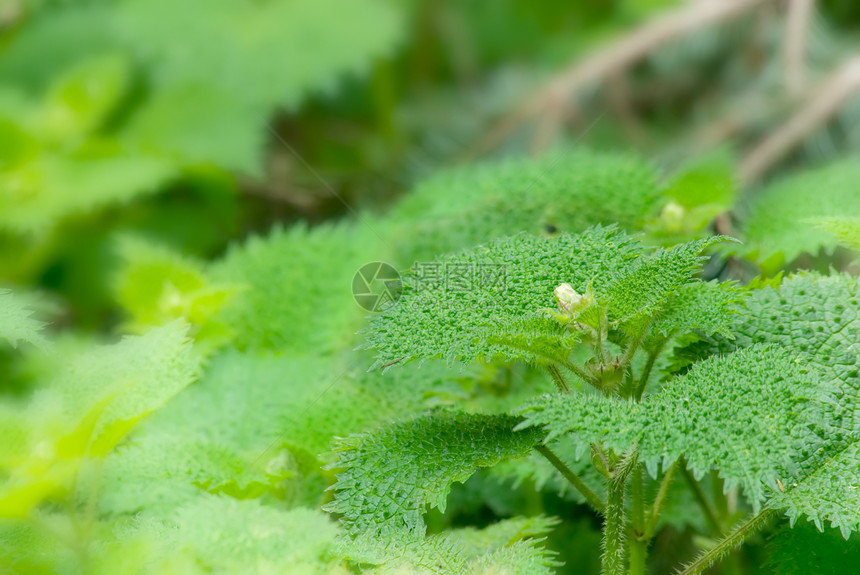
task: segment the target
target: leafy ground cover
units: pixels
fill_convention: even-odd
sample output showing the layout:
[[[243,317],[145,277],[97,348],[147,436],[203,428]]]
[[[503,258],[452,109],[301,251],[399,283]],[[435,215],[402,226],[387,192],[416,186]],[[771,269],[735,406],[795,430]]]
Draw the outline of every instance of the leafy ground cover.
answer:
[[[735,148],[677,151],[692,135],[679,127],[688,107],[708,106],[745,72],[746,55],[712,70],[715,85],[700,99],[705,80],[688,74],[733,53],[746,25],[713,24],[698,36],[655,49],[626,79],[639,118],[626,118],[622,104],[546,146],[541,126],[566,124],[560,116],[502,144],[470,141],[491,117],[512,120],[512,104],[561,53],[580,53],[617,32],[620,43],[672,2],[626,2],[606,12],[583,0],[566,9],[507,0],[497,9],[428,2],[190,2],[97,1],[12,3],[0,20],[0,573],[408,573],[537,575],[555,573],[845,573],[860,549],[860,282],[860,183],[851,105],[833,119],[827,147],[819,134],[761,174],[742,144],[775,119],[765,114],[739,132]],[[833,42],[818,44],[810,68],[830,62],[845,51],[838,28],[821,28]],[[666,79],[673,115],[646,103],[649,84]],[[823,3],[821,12],[850,19],[850,6]],[[598,106],[584,91],[577,110]],[[530,72],[509,64],[522,56]]]

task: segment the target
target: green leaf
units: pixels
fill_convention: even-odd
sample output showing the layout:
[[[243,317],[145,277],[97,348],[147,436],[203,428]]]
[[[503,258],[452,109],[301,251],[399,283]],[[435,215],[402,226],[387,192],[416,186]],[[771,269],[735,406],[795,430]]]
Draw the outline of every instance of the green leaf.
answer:
[[[840,243],[856,251],[860,251],[860,217],[826,217],[810,218],[807,221],[819,228],[829,232],[836,236]]]
[[[15,450],[2,454],[6,481],[0,483],[0,514],[9,517],[24,516],[44,498],[67,489],[86,458],[102,458],[138,421],[163,405],[197,376],[200,362],[186,338],[186,324],[175,322],[138,337],[129,337],[115,345],[101,347],[75,357],[61,358],[62,371],[34,395],[31,402],[21,409],[22,423],[26,420],[26,433],[17,433]],[[24,452],[24,445],[31,456],[22,460],[15,455]]]
[[[860,433],[860,412],[855,401],[846,400],[860,392],[860,350],[857,345],[860,335],[860,280],[846,275],[823,276],[812,273],[804,273],[785,279],[778,288],[768,287],[751,291],[746,301],[746,313],[737,315],[731,328],[734,338],[716,337],[702,344],[697,344],[694,355],[702,356],[714,353],[725,353],[759,343],[777,344],[793,351],[797,355],[822,366],[828,378],[838,386],[840,395],[845,398],[835,408],[840,426]]]
[[[33,312],[25,303],[12,294],[11,290],[0,289],[0,338],[4,339],[13,347],[17,347],[20,342],[26,342],[41,347],[47,346],[47,341],[41,333],[44,324],[32,317]]]
[[[215,316],[234,293],[236,289],[231,286],[215,284],[206,274],[203,262],[184,256],[158,244],[130,236],[120,238],[118,249],[122,264],[115,277],[114,288],[117,299],[130,317],[125,327],[136,332],[142,331],[149,326],[162,324],[182,317],[196,326],[195,334],[197,341],[206,340],[211,344],[225,340],[229,333],[228,327],[216,321]]]
[[[131,154],[112,141],[93,141],[74,153],[44,152],[30,162],[9,171],[0,172],[0,186],[11,192],[0,195],[0,228],[20,232],[41,232],[49,229],[60,220],[69,216],[87,213],[112,205],[122,204],[143,195],[156,193],[170,178],[175,177],[175,165],[150,155]]]
[[[733,282],[694,282],[682,285],[654,320],[653,331],[664,336],[674,333],[682,335],[695,331],[708,335],[719,334],[727,338],[734,337],[731,330],[742,307],[746,293]]]
[[[702,234],[710,223],[720,214],[729,211],[733,206],[736,194],[733,159],[724,151],[719,151],[694,160],[680,168],[671,178],[663,194],[670,201],[664,205],[660,215],[647,223],[646,230],[663,242],[682,241]]]
[[[741,485],[755,506],[763,499],[766,485],[773,486],[786,470],[795,471],[800,467],[794,455],[819,440],[813,429],[823,423],[823,405],[829,400],[818,374],[794,359],[793,354],[776,347],[757,346],[723,357],[714,357],[695,365],[689,373],[675,378],[640,403],[583,393],[549,396],[532,403],[523,410],[525,421],[519,428],[539,426],[548,434],[547,440],[566,435],[578,446],[580,456],[595,442],[621,453],[637,444],[640,456],[654,478],[659,464],[665,469],[684,454],[692,471],[699,476],[716,466],[728,486]]]
[[[560,360],[576,341],[550,322],[539,320],[539,313],[555,308],[554,289],[563,283],[569,283],[579,294],[593,291],[598,307],[609,309],[610,318],[622,323],[656,314],[691,278],[701,263],[700,251],[720,238],[698,241],[648,255],[643,246],[619,230],[597,226],[577,235],[564,234],[550,239],[523,234],[498,240],[416,267],[405,280],[406,286],[397,304],[373,318],[367,331],[365,347],[379,350],[377,365],[416,358],[444,357],[463,361],[500,359],[529,361]],[[719,316],[725,310],[715,309],[711,313]]]
[[[451,530],[450,536],[459,543],[463,545],[462,552],[467,558],[478,557],[486,553],[490,553],[499,548],[504,548],[524,539],[542,537],[549,533],[560,521],[555,518],[538,515],[531,517],[516,517],[503,520],[482,529],[469,527]]]
[[[473,573],[502,572],[518,575],[549,575],[555,572],[554,567],[560,566],[558,562],[552,559],[552,553],[540,547],[534,545],[531,540],[517,541],[475,560],[470,564]]]
[[[75,141],[100,128],[118,105],[128,87],[130,72],[130,63],[119,54],[110,54],[87,60],[71,69],[55,80],[49,90],[34,127],[38,135],[48,141],[59,143]]]
[[[389,534],[384,537],[373,537],[366,534],[342,543],[340,552],[353,563],[378,565],[370,572],[375,574],[418,573],[432,573],[442,575],[475,575],[500,572],[515,575],[548,575],[554,572],[551,568],[559,564],[552,559],[553,553],[538,545],[542,540],[541,536],[550,531],[557,521],[543,516],[507,519],[482,529],[466,528],[449,531],[417,540]]]
[[[705,207],[709,207],[714,211],[713,215],[731,208],[734,203],[736,195],[734,177],[734,167],[732,158],[726,151],[722,150],[696,159],[680,168],[672,177],[664,192],[664,194],[688,210]]]
[[[136,512],[142,509],[169,509],[202,489],[227,492],[237,497],[258,497],[265,493],[296,504],[319,505],[325,481],[319,470],[334,438],[373,429],[393,419],[425,410],[437,396],[452,395],[462,402],[463,390],[458,380],[477,375],[448,368],[441,362],[426,364],[420,369],[369,372],[325,358],[244,354],[234,350],[220,353],[211,360],[203,377],[148,420],[144,429],[126,446],[111,454],[105,462],[101,506],[107,512]]]
[[[510,416],[470,415],[459,413],[433,415],[390,426],[373,433],[346,438],[339,446],[340,456],[336,468],[342,470],[334,487],[336,499],[324,507],[327,511],[339,514],[350,532],[380,534],[403,532],[420,539],[426,531],[422,516],[427,505],[444,510],[451,483],[465,481],[479,468],[492,466],[505,459],[524,456],[537,443],[540,432],[536,430],[517,432],[512,430],[520,419]]]
[[[187,326],[183,321],[175,321],[162,327],[154,328],[143,335],[126,337],[115,345],[99,347],[79,357],[69,358],[61,374],[50,386],[50,396],[45,398],[45,402],[52,402],[56,397],[61,403],[61,412],[74,420],[84,413],[97,401],[113,396],[96,430],[96,436],[113,423],[138,419],[160,408],[177,393],[198,377],[200,367],[199,360],[186,336]]]
[[[210,569],[225,572],[244,572],[250,565],[267,566],[277,572],[331,573],[336,563],[329,557],[337,531],[336,525],[318,510],[300,508],[285,510],[252,501],[237,501],[228,497],[206,496],[178,509],[175,515],[177,530],[174,536],[177,551],[189,546],[199,564]]]
[[[282,105],[293,108],[311,91],[329,87],[339,74],[367,70],[373,58],[390,52],[400,35],[401,13],[395,6],[376,0],[362,0],[346,5],[330,0],[315,2],[276,0],[262,4],[249,4],[236,0],[191,0],[178,10],[167,0],[131,0],[116,7],[115,18],[118,37],[151,66],[158,84],[167,85],[188,81],[211,85],[236,97],[238,106],[266,114],[266,108]],[[164,19],[165,10],[172,14],[172,18]],[[271,54],[281,54],[282,58],[271,58]],[[339,18],[330,18],[336,12]]]
[[[220,90],[208,83],[187,81],[162,87],[137,107],[127,123],[118,131],[117,139],[131,149],[146,150],[165,161],[184,166],[212,165],[262,178],[262,159],[268,139],[266,115],[248,109],[236,101],[235,96]]]
[[[219,317],[235,332],[235,346],[242,349],[290,352],[329,353],[349,347],[354,340],[354,334],[363,324],[367,312],[358,305],[349,289],[355,273],[365,264],[379,260],[382,242],[372,227],[345,223],[338,225],[316,227],[312,230],[299,226],[286,230],[276,228],[266,238],[252,237],[240,246],[234,246],[225,257],[210,268],[210,276],[215,282],[240,286],[240,293],[226,305]]]
[[[750,250],[756,250],[760,262],[778,255],[790,263],[802,253],[816,254],[820,249],[831,250],[839,243],[833,234],[812,225],[807,221],[813,218],[840,217],[860,217],[860,165],[854,157],[820,168],[787,177],[767,187],[753,198],[745,224],[743,236]]]
[[[311,575],[328,575],[342,572],[339,559],[334,555],[337,526],[321,511],[301,508],[287,510],[250,501],[242,501],[204,494],[160,517],[149,512],[111,522],[89,519],[86,534],[80,534],[80,524],[67,514],[45,512],[25,520],[0,520],[0,562],[14,573],[51,573],[62,572],[107,575],[114,573],[172,573],[188,575],[202,575],[206,573],[255,573],[266,572]],[[81,554],[78,544],[83,545],[87,553]]]
[[[574,346],[580,341],[580,335],[570,331],[558,322],[544,315],[533,315],[520,318],[516,318],[504,323],[485,328],[479,331],[478,338],[482,339],[492,346],[508,349],[514,354],[521,352],[527,357],[534,357],[538,362],[546,360],[557,362],[562,362],[566,360]]]
[[[210,163],[258,176],[262,174],[265,147],[270,137],[266,124],[279,106],[294,110],[312,93],[333,92],[341,75],[368,72],[374,59],[391,53],[401,34],[402,16],[400,7],[378,0],[361,0],[345,6],[332,0],[314,2],[282,0],[251,4],[235,0],[191,0],[178,9],[166,0],[134,0],[111,7],[110,17],[118,42],[146,67],[152,79],[153,91],[123,133],[124,141],[169,155],[183,163]]]
[[[804,516],[810,519],[821,530],[826,522],[839,529],[846,540],[851,532],[860,530],[860,447],[860,440],[855,439],[850,442],[836,442],[836,449],[832,444],[824,447],[824,453],[810,459],[799,472],[792,475],[795,479],[785,481],[782,489],[774,490],[770,504],[777,509],[784,509],[791,519],[792,525],[800,518]]]
[[[652,166],[632,156],[577,150],[564,151],[539,158],[528,158],[461,168],[441,173],[418,185],[388,216],[395,229],[399,261],[406,263],[431,260],[440,254],[466,248],[520,232],[554,235],[559,232],[578,233],[595,224],[616,224],[627,230],[637,230],[649,212],[656,210],[660,197],[656,171]]]
[[[583,294],[591,281],[598,292],[641,251],[641,247],[630,237],[614,228],[595,227],[581,234],[566,234],[550,239],[523,234],[498,240],[436,261],[431,271],[444,281],[432,283],[424,266],[413,271],[397,304],[374,317],[365,333],[367,338],[366,347],[379,350],[377,365],[400,359],[444,357],[448,359],[460,358],[464,361],[500,357],[511,360],[535,361],[534,353],[492,343],[488,334],[495,333],[494,338],[505,339],[505,326],[515,327],[517,321],[527,321],[537,328],[537,320],[530,319],[542,309],[556,308],[552,292],[560,283],[567,282]],[[515,341],[522,329],[518,328],[508,338]],[[547,332],[546,337],[558,337],[557,331]]]
[[[711,245],[730,238],[718,236],[687,243],[669,249],[660,250],[654,255],[638,258],[629,269],[618,273],[617,277],[607,289],[603,298],[610,312],[610,318],[620,323],[633,319],[652,315],[662,308],[670,298],[689,282],[707,258],[698,254]]]

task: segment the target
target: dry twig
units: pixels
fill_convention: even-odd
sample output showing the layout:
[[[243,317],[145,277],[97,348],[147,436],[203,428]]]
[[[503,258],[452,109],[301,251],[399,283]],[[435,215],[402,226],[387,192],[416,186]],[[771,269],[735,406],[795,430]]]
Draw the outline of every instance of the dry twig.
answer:
[[[772,167],[801,141],[832,118],[839,110],[848,98],[860,91],[860,57],[854,57],[845,63],[816,89],[803,108],[783,125],[771,133],[745,156],[739,168],[739,178],[742,184],[748,184],[759,179]]]
[[[786,24],[786,33],[784,42],[785,52],[785,76],[786,86],[790,94],[796,98],[801,96],[804,90],[806,71],[806,56],[807,38],[814,9],[814,0],[789,0]]]
[[[548,112],[555,115],[559,103],[567,102],[584,88],[603,82],[614,75],[621,74],[634,64],[642,60],[657,49],[680,37],[698,30],[739,16],[772,0],[701,0],[652,20],[621,38],[617,42],[564,70],[504,118],[479,141],[472,153],[479,154],[495,146],[506,138],[524,123]]]

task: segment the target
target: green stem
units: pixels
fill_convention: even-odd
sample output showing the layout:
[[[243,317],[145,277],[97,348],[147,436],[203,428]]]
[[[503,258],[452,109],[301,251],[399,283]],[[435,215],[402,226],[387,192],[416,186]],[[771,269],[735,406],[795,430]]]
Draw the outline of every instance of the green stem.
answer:
[[[549,461],[571,484],[575,489],[581,493],[586,500],[598,513],[603,514],[606,512],[606,505],[594,491],[593,491],[562,461],[545,445],[539,445],[534,448]]]
[[[647,386],[649,378],[659,356],[672,336],[671,335],[660,341],[656,348],[655,348],[649,352],[647,361],[643,371],[633,393],[633,397],[636,402],[641,401],[642,396]]]
[[[712,470],[710,474],[712,490],[712,498],[714,502],[714,508],[723,525],[729,517],[728,501],[724,489],[724,480],[719,476],[719,472],[716,470]]]
[[[608,491],[604,530],[604,553],[602,559],[602,575],[622,575],[624,571],[624,541],[625,537],[624,498],[625,482],[612,478],[608,484]]]
[[[624,494],[628,477],[638,466],[638,453],[635,446],[617,465],[608,483],[608,490],[604,529],[602,567],[602,575],[623,575],[625,571],[625,547],[626,527],[624,503]]]
[[[561,393],[570,393],[570,387],[558,368],[555,364],[546,364],[546,368]]]
[[[651,320],[649,319],[642,323],[641,327],[633,337],[627,347],[624,351],[620,359],[619,368],[626,371],[629,368],[635,354],[647,334],[651,324]]]
[[[629,575],[645,575],[648,545],[646,537],[646,531],[644,493],[644,477],[641,463],[633,471],[631,488],[633,537],[630,542],[629,548],[630,552],[630,560]]]
[[[598,322],[596,343],[595,348],[595,355],[598,357],[600,364],[604,364],[609,363],[610,359],[609,352],[605,349],[604,342],[608,335],[608,322],[605,308],[600,313],[600,317]]]
[[[692,492],[697,502],[702,510],[712,535],[715,537],[721,536],[723,532],[716,515],[710,503],[707,499],[700,485],[685,465],[681,465],[681,472]]]
[[[668,492],[680,463],[680,459],[675,461],[664,474],[653,503],[651,509],[646,527],[646,535],[649,540],[654,536],[659,517],[664,507]]]
[[[602,386],[600,380],[595,376],[587,371],[583,368],[569,361],[565,361],[560,364],[572,373],[584,381],[597,389],[602,391]]]
[[[610,477],[610,471],[613,465],[598,444],[592,442],[591,447],[592,462],[596,470],[609,480]]]
[[[765,508],[736,527],[712,547],[697,557],[694,561],[683,568],[677,575],[696,575],[702,572],[719,561],[734,549],[740,546],[748,538],[767,524],[775,512],[771,509]]]
[[[508,342],[505,344],[512,348],[532,353],[545,360],[547,365],[551,365],[557,369],[556,363],[564,367],[579,377],[584,381],[600,390],[600,382],[596,377],[585,370],[566,359],[561,361],[556,358],[533,349],[526,345],[518,345],[512,342]]]

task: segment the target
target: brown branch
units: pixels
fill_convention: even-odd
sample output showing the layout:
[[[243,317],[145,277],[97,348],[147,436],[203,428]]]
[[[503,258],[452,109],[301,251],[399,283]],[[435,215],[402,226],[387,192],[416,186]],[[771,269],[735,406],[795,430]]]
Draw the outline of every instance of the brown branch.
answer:
[[[701,0],[650,20],[637,29],[621,37],[618,41],[574,64],[559,74],[501,120],[476,144],[473,154],[479,154],[493,147],[506,138],[524,123],[542,114],[548,109],[554,109],[556,103],[566,101],[586,87],[603,82],[612,76],[623,72],[659,48],[680,37],[706,27],[737,17],[770,0]]]
[[[785,83],[790,95],[795,98],[799,98],[803,94],[806,72],[806,58],[807,38],[815,4],[815,0],[789,0],[786,24],[786,33],[784,42],[785,58]]]
[[[739,178],[742,184],[748,184],[757,180],[761,177],[800,142],[825,123],[837,112],[848,98],[860,90],[860,57],[854,57],[845,63],[816,89],[804,107],[779,128],[770,134],[746,155],[739,168]]]

